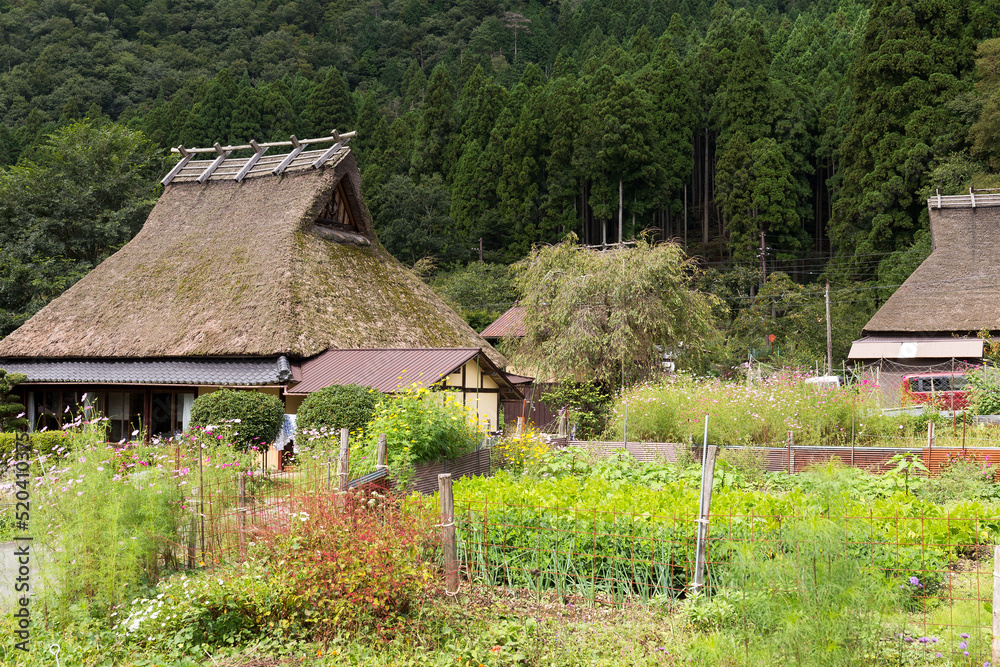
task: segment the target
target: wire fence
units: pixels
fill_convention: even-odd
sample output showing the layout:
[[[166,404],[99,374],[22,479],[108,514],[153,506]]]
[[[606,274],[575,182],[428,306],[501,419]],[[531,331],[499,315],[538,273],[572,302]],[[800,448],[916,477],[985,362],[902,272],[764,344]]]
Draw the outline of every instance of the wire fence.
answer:
[[[323,494],[328,495],[339,490],[338,461],[315,462],[284,472],[237,474],[220,478],[205,479],[196,472],[178,481],[176,488],[177,539],[164,544],[164,560],[171,564],[190,568],[215,565],[245,559],[248,545],[258,531],[281,532],[289,528],[308,498]],[[433,493],[437,491],[439,473],[450,473],[454,479],[470,476],[490,476],[493,472],[491,440],[487,440],[480,448],[455,459],[418,464],[407,482],[405,492]],[[395,481],[391,476],[370,474],[362,477],[353,477],[349,489],[388,493],[395,489]]]
[[[475,583],[529,590],[540,597],[554,593],[566,604],[619,605],[637,602],[673,605],[688,599],[690,623],[705,623],[707,629],[759,622],[763,609],[781,613],[838,612],[876,613],[882,642],[892,641],[933,654],[951,651],[960,657],[972,642],[981,654],[988,650],[992,624],[993,550],[982,539],[1000,530],[1000,517],[976,516],[958,519],[944,516],[846,516],[833,513],[795,516],[748,513],[712,514],[707,549],[707,576],[702,591],[692,591],[697,544],[697,515],[678,513],[656,515],[546,506],[476,503],[455,504],[459,559],[466,579]],[[706,601],[693,606],[694,592]]]
[[[990,446],[998,441],[994,439],[968,440],[968,446],[913,446],[913,438],[884,438],[889,446],[820,446],[794,445],[792,439],[784,444],[776,443],[770,446],[747,446],[725,447],[723,451],[752,453],[762,469],[771,472],[786,472],[793,474],[836,460],[842,465],[859,468],[875,473],[887,472],[894,466],[893,458],[902,454],[918,459],[927,467],[929,474],[934,475],[957,458],[979,461],[984,464],[1000,463],[1000,447]],[[618,451],[626,451],[642,463],[675,463],[685,460],[701,460],[702,446],[679,443],[604,441],[572,441],[565,442],[566,446],[577,448],[597,457],[607,457]]]

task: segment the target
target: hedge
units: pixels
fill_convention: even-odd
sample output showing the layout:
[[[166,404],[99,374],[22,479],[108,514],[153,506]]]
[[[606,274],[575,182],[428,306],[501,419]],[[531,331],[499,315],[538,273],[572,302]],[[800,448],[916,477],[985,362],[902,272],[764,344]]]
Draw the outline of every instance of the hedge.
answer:
[[[239,420],[236,430],[235,444],[238,449],[246,450],[253,446],[267,448],[275,441],[284,419],[284,407],[282,401],[273,395],[255,391],[233,390],[224,389],[196,398],[192,406],[190,425],[203,427],[211,425],[218,425]]]

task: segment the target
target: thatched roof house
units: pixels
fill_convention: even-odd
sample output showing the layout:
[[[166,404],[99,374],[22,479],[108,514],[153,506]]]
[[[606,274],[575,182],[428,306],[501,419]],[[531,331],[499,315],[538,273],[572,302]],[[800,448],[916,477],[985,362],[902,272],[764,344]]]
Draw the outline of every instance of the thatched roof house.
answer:
[[[986,194],[973,192],[968,195],[933,198],[928,201],[933,249],[931,254],[887,301],[864,327],[864,335],[906,334],[924,337],[932,336],[973,335],[984,329],[1000,334],[1000,207],[1000,194]]]
[[[148,387],[241,385],[263,387],[281,394],[296,382],[291,369],[329,349],[386,349],[449,348],[476,349],[491,368],[503,368],[507,362],[432,291],[380,246],[360,193],[360,173],[343,136],[254,146],[252,158],[229,157],[237,147],[185,150],[177,167],[164,180],[166,188],[138,236],[0,342],[0,366],[28,374],[30,385],[41,383],[84,385],[146,384],[145,413],[150,413]],[[32,406],[40,415],[62,407],[62,397],[57,405]],[[266,151],[283,143],[291,152],[272,156]],[[197,155],[211,151],[213,160],[196,160]],[[168,411],[180,415],[185,408],[174,404]]]
[[[853,343],[848,359],[857,363],[878,365],[886,386],[896,384],[887,378],[918,372],[937,371],[949,373],[967,364],[981,362],[985,343],[976,335],[985,329],[992,337],[1000,333],[1000,194],[971,190],[968,195],[931,197],[928,201],[933,252],[894,293],[864,327],[862,338]]]

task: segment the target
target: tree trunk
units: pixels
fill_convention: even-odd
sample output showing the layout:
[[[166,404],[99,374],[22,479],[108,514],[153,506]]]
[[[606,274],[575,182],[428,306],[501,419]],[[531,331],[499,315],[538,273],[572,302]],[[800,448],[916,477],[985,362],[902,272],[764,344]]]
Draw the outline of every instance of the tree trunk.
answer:
[[[703,222],[702,237],[703,253],[707,254],[707,250],[709,239],[709,191],[708,186],[709,166],[709,162],[708,158],[709,150],[708,146],[709,142],[709,131],[706,126],[704,138],[704,171],[703,194]]]
[[[619,244],[623,242],[623,182],[620,178],[619,183],[619,196],[618,219],[618,242]]]

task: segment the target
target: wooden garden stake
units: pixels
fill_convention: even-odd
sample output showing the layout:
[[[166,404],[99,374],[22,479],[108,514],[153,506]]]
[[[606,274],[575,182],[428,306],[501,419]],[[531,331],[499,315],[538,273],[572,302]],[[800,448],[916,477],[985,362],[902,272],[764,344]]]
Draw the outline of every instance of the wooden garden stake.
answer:
[[[692,588],[694,593],[698,593],[705,584],[706,556],[706,547],[711,503],[712,489],[714,482],[714,469],[718,450],[718,446],[706,446],[702,477],[698,524],[698,532],[696,556],[696,566]]]
[[[340,452],[338,468],[338,487],[339,501],[342,506],[346,504],[345,494],[347,493],[349,486],[349,430],[343,427],[340,431]]]
[[[376,466],[376,470],[387,468],[387,442],[386,435],[383,433],[379,435],[378,444]]]
[[[792,451],[793,443],[793,432],[788,430],[787,435],[787,441],[788,463],[789,468],[788,469],[789,474],[794,474],[793,449]]]
[[[453,595],[458,592],[458,568],[457,545],[454,521],[454,502],[452,490],[452,481],[450,473],[438,474],[442,536],[442,543],[444,555],[444,561],[446,592]]]

